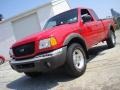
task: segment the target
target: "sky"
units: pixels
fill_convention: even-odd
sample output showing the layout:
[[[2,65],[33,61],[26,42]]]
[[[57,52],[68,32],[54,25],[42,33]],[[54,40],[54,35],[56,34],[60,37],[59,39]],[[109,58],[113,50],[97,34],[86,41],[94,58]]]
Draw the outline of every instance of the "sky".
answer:
[[[51,1],[52,0],[0,0],[0,14],[3,14],[5,20],[6,19],[7,19],[14,16],[26,11],[36,7],[44,4]],[[82,7],[92,8],[97,14],[100,18],[104,18],[108,16],[112,16],[111,15],[110,9],[112,8],[118,12],[120,13],[120,0],[69,0],[71,8],[79,7],[83,6]]]

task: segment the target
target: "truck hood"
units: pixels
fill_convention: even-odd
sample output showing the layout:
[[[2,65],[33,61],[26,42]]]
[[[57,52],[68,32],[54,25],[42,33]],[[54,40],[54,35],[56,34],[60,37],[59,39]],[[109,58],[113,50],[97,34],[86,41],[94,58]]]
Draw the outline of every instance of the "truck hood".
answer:
[[[72,28],[72,24],[63,24],[65,25],[56,26],[48,29],[42,30],[42,31],[35,34],[30,35],[16,42],[12,47],[13,47],[24,44],[31,42],[32,42],[46,38],[49,38],[50,36],[54,36],[59,33],[59,35],[62,34],[63,30],[65,33],[65,29],[68,33],[68,29],[70,31],[73,27]]]

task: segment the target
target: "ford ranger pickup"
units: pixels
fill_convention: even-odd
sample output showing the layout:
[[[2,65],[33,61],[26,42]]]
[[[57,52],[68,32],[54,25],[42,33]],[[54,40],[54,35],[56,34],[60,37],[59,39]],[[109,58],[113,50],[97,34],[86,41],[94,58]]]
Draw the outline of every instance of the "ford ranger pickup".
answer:
[[[92,47],[100,42],[102,42],[106,41],[108,48],[112,48],[116,45],[115,26],[113,19],[99,19],[95,12],[91,9],[87,8],[76,8],[59,14],[55,16],[54,16],[48,20],[43,29],[43,30],[38,33],[28,36],[18,41],[10,47],[10,55],[12,59],[9,62],[12,68],[18,72],[24,72],[27,76],[31,77],[35,77],[39,75],[41,73],[50,71],[56,69],[60,67],[64,67],[66,71],[69,75],[73,77],[77,77],[81,75],[85,72],[86,68],[86,63],[89,58],[88,51]]]

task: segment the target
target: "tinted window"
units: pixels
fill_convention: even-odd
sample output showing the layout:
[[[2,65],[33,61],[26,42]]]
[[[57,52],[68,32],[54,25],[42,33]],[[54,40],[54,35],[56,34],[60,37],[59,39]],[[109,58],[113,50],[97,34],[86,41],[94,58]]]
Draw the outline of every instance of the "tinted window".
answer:
[[[90,21],[93,21],[93,19],[88,10],[86,9],[81,9],[81,18],[88,15],[92,18],[91,19]],[[83,21],[84,21],[84,20],[83,19]]]
[[[67,23],[71,24],[69,23],[74,23],[78,21],[78,10],[77,9],[74,9],[70,10],[60,14],[49,19],[44,28],[44,29],[49,28],[56,26],[62,25]]]

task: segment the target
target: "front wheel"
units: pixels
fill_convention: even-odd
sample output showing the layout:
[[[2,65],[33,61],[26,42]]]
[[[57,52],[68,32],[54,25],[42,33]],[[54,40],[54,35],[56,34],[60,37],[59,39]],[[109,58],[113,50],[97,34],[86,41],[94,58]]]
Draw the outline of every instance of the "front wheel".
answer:
[[[86,68],[86,56],[84,51],[81,45],[76,43],[74,44],[73,44],[68,47],[67,58],[66,65],[65,63],[67,73],[71,76],[73,77],[77,77],[81,75],[85,72]]]
[[[116,44],[116,37],[114,32],[110,30],[110,32],[107,40],[106,40],[108,47],[109,48],[113,48]]]

